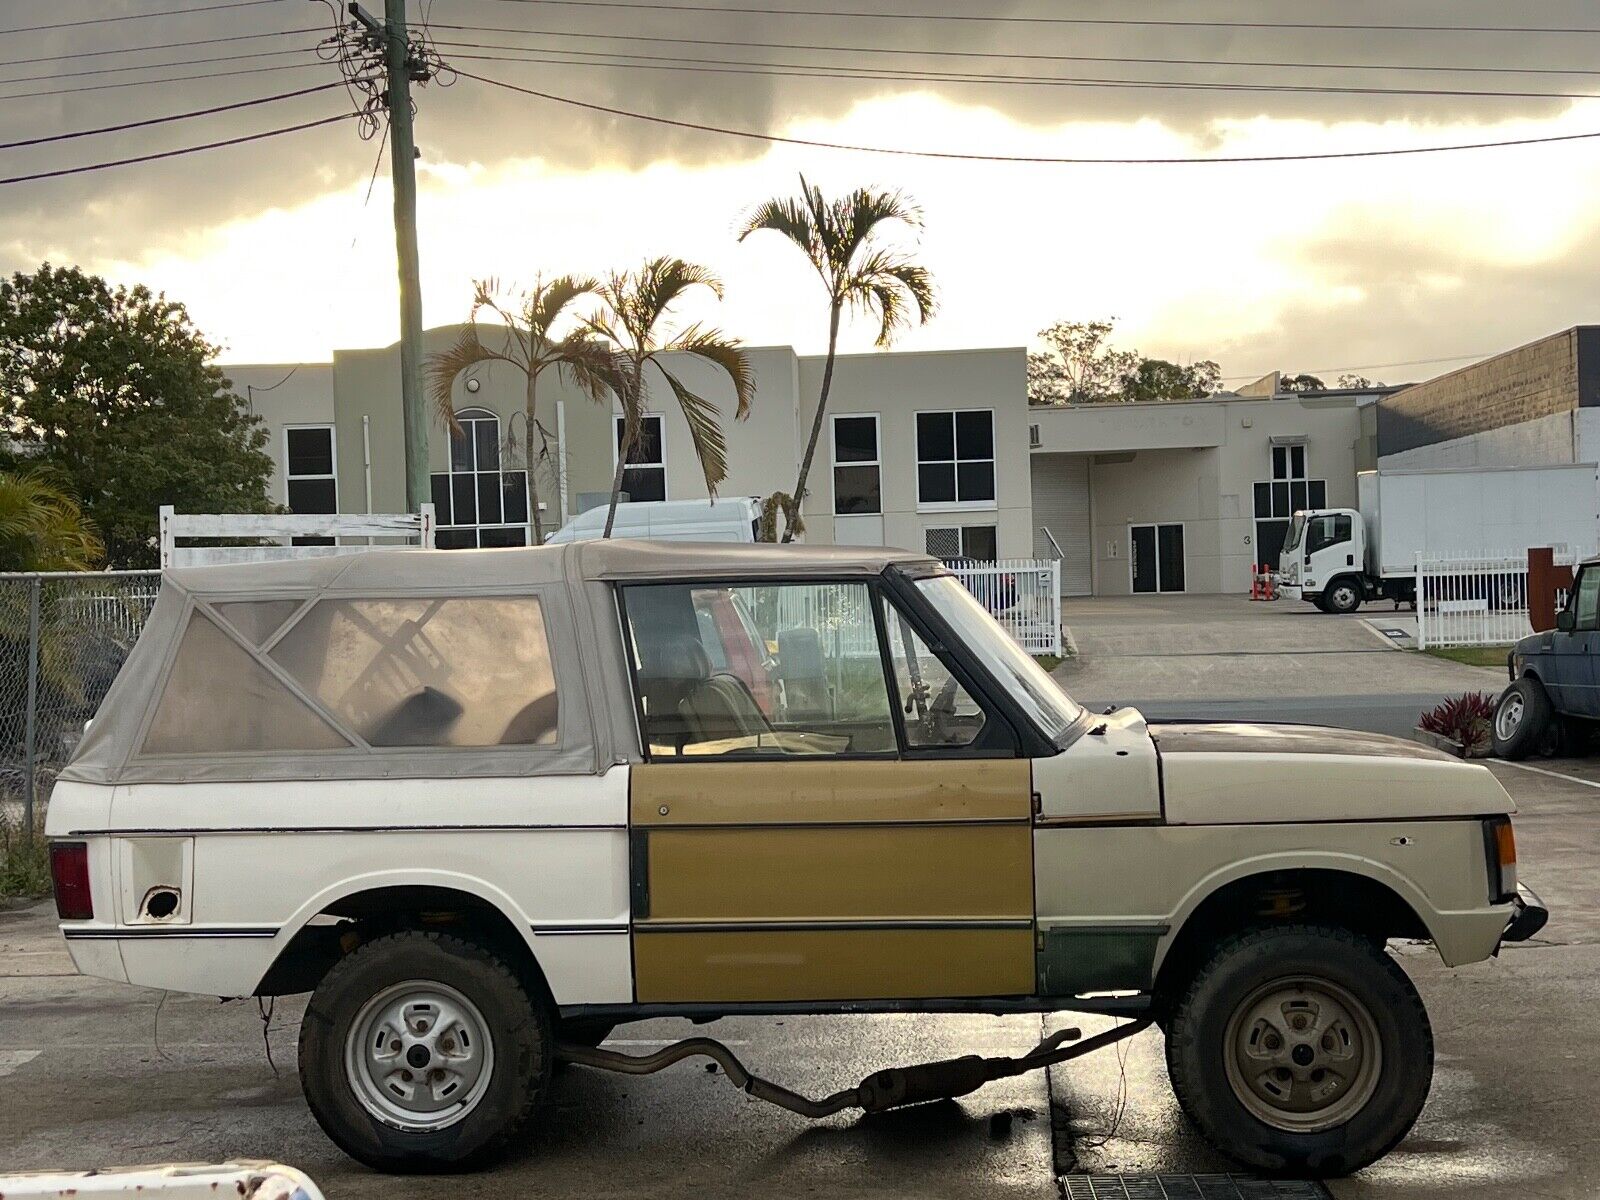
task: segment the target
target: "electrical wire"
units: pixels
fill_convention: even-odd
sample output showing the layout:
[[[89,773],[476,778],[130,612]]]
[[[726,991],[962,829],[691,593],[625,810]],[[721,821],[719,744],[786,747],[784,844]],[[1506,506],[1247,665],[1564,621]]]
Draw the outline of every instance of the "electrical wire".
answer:
[[[1097,77],[1007,75],[991,73],[859,68],[844,64],[820,64],[644,55],[578,50],[552,50],[545,56],[452,54],[457,61],[527,62],[554,65],[823,79],[856,79],[880,82],[922,82],[979,85],[1101,89],[1426,97],[1577,100],[1600,99],[1600,93],[1474,89],[1403,88],[1327,85],[1155,80]],[[439,42],[440,47],[468,49],[501,49],[480,43]],[[548,56],[559,54],[630,60],[604,62]]]
[[[1600,138],[1600,131],[1499,140],[1371,150],[1289,154],[1237,155],[1202,157],[1069,157],[983,154],[872,146],[792,137],[756,131],[691,122],[599,104],[525,87],[460,69],[459,76],[492,86],[572,107],[682,129],[775,144],[913,158],[1040,165],[1183,165],[1345,160],[1401,156],[1560,143]]]
[[[1575,68],[1429,64],[1325,62],[1221,58],[1179,58],[1029,53],[988,50],[962,50],[665,36],[436,23],[433,28],[460,33],[498,33],[542,37],[659,44],[945,58],[988,59],[1018,61],[1108,63],[1133,65],[1182,66],[1231,66],[1274,69],[1573,76],[1600,76],[1600,70]],[[493,47],[511,49],[542,49],[538,47]],[[440,42],[444,46],[472,44]]]
[[[215,11],[252,7],[284,2],[282,0],[227,0],[227,2],[214,3],[188,8],[159,10],[28,26],[0,29],[0,36],[22,33],[48,31],[178,15],[187,16],[199,15]]]
[[[0,186],[57,178],[147,162],[162,160],[210,150],[243,144],[332,124],[353,118],[358,114],[347,112],[310,121],[207,143],[125,158],[4,178],[0,178]]]
[[[711,5],[683,3],[641,3],[624,0],[492,0],[499,3],[640,12],[693,13],[820,18],[1043,25],[1298,30],[1327,30],[1465,33],[1554,34],[1600,34],[1600,27],[1389,24],[1317,22],[1269,22],[1263,21],[1037,16],[919,12],[882,12],[823,9]]]
[[[80,71],[51,72],[46,74],[6,78],[0,78],[0,85],[96,76],[173,67],[231,62],[308,53],[315,48],[307,46],[290,49],[261,51],[235,55],[226,55],[111,67],[98,67]]]
[[[129,130],[207,116],[291,99],[342,87],[342,82],[331,82],[298,90],[195,110],[107,126],[30,138],[0,144],[0,151],[97,135],[123,132]]]
[[[73,51],[50,55],[43,55],[20,59],[0,60],[0,67],[36,64],[42,62],[101,57],[235,42],[322,32],[321,27],[303,27],[294,29],[230,35],[212,38],[124,47],[94,51]]]
[[[0,95],[0,101],[90,92],[209,79],[230,78],[267,73],[318,68],[325,65],[321,62],[283,64],[160,78],[155,79],[96,84]]]

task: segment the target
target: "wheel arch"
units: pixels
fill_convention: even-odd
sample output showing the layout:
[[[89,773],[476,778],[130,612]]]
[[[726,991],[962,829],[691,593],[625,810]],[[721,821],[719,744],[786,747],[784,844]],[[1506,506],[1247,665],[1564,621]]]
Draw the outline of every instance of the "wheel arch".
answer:
[[[506,893],[481,878],[453,872],[405,870],[372,873],[347,879],[328,887],[307,901],[279,931],[289,938],[256,985],[254,995],[280,995],[313,990],[327,970],[375,929],[385,931],[407,928],[452,929],[504,953],[534,993],[550,1003],[552,992],[536,950],[529,919]],[[319,922],[317,918],[334,918],[333,922]]]
[[[1153,990],[1158,1002],[1189,976],[1215,942],[1248,926],[1279,922],[1336,924],[1375,938],[1406,937],[1436,940],[1436,932],[1421,915],[1431,907],[1421,889],[1398,872],[1374,860],[1345,855],[1297,853],[1235,863],[1208,876],[1190,891],[1170,922],[1168,934],[1161,940],[1153,967]]]

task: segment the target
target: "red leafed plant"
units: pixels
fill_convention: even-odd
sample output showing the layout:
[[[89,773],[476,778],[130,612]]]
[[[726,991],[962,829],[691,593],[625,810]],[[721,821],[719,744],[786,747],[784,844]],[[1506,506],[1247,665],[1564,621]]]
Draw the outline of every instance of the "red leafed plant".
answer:
[[[1491,723],[1497,699],[1492,693],[1475,692],[1450,699],[1423,713],[1417,725],[1425,731],[1437,734],[1458,743],[1468,750],[1487,746],[1491,738]]]

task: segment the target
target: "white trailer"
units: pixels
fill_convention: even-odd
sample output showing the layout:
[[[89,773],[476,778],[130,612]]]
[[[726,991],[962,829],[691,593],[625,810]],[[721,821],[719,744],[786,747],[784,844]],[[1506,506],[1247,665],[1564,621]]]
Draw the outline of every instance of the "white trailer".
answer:
[[[1279,563],[1281,592],[1333,612],[1353,612],[1365,600],[1382,598],[1414,603],[1418,556],[1491,557],[1521,556],[1529,547],[1548,546],[1580,555],[1594,551],[1600,529],[1600,478],[1595,463],[1567,465],[1449,470],[1364,471],[1358,474],[1358,509],[1317,509],[1295,513]]]

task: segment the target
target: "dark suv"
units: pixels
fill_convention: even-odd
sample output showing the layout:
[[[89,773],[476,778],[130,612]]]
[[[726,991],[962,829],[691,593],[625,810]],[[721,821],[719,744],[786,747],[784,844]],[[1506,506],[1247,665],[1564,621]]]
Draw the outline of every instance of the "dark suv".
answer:
[[[1556,629],[1530,635],[1516,643],[1507,659],[1511,683],[1498,701],[1493,723],[1493,749],[1498,756],[1516,760],[1558,743],[1564,737],[1570,745],[1584,739],[1593,727],[1588,723],[1600,720],[1600,557],[1583,563],[1568,596],[1566,607],[1556,616]]]

